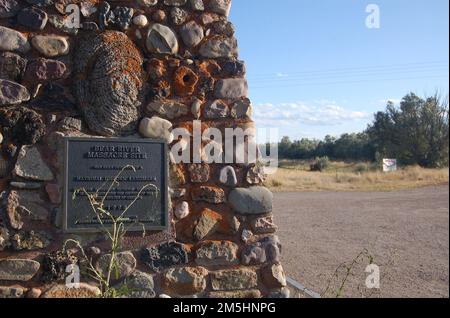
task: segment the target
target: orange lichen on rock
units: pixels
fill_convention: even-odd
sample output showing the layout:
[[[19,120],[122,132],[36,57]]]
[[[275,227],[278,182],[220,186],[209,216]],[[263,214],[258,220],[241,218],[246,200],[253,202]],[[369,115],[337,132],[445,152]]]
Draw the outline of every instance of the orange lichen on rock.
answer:
[[[163,61],[159,59],[154,58],[150,60],[149,60],[147,64],[147,72],[150,78],[150,79],[155,80],[161,78],[165,76],[167,72],[167,69]]]
[[[184,66],[177,69],[174,75],[174,85],[175,93],[179,96],[187,96],[193,94],[197,83],[199,78],[192,70]]]
[[[200,72],[203,76],[208,77],[218,74],[221,70],[221,68],[217,62],[213,60],[206,60],[202,62],[201,62],[198,67]]]

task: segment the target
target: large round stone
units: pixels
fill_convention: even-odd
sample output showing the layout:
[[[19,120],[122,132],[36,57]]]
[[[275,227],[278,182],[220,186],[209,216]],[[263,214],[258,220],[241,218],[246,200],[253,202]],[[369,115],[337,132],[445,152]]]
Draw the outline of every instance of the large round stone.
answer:
[[[34,48],[38,51],[43,55],[47,57],[53,57],[62,55],[66,55],[69,51],[69,44],[66,37],[55,35],[37,35],[32,38],[31,42]]]
[[[181,27],[180,32],[182,39],[186,46],[190,47],[194,47],[196,46],[203,40],[204,36],[204,32],[203,28],[194,21],[190,21]]]
[[[0,79],[0,106],[12,105],[16,105],[29,100],[30,99],[30,95],[26,87],[14,82],[8,80],[4,80]]]
[[[148,30],[146,42],[146,46],[150,53],[173,54],[177,54],[179,47],[177,38],[174,32],[168,27],[157,23],[151,24]]]
[[[30,45],[26,36],[19,32],[12,29],[6,27],[0,26],[0,51],[16,51],[22,53],[27,53],[30,49]]]
[[[263,187],[252,187],[248,188],[239,188],[235,189],[230,193],[229,197],[229,201],[234,210],[239,213],[245,215],[253,215],[264,214],[272,212],[273,204],[273,195],[267,188]]]
[[[114,136],[129,135],[136,132],[141,112],[141,105],[143,98],[143,72],[142,68],[143,60],[139,51],[131,40],[124,33],[113,31],[108,31],[100,34],[88,34],[79,40],[75,54],[74,75],[75,93],[79,106],[90,129],[97,134],[110,137]]]

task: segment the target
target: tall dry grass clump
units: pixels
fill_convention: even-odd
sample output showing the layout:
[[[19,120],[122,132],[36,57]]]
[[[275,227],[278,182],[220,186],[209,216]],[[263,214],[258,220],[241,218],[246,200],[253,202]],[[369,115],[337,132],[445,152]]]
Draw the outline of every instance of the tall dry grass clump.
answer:
[[[419,187],[448,184],[449,176],[449,171],[447,168],[439,169],[427,169],[417,166],[413,166],[402,168],[395,172],[388,173],[382,172],[380,168],[371,163],[351,163],[335,162],[331,163],[329,168],[322,172],[311,172],[307,163],[298,161],[285,161],[281,163],[277,173],[268,177],[266,184],[273,192],[316,191],[386,191],[408,189]]]

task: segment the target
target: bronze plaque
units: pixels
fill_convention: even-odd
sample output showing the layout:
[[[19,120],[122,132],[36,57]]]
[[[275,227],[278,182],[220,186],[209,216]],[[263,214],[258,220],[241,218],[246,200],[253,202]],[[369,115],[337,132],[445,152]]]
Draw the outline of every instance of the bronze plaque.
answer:
[[[67,138],[65,152],[64,209],[63,227],[66,232],[100,232],[103,227],[110,227],[112,223],[110,215],[117,217],[121,216],[120,222],[124,224],[129,231],[143,231],[143,229],[151,231],[166,230],[168,226],[168,191],[167,176],[168,170],[167,147],[166,142],[142,139],[102,138]],[[103,209],[106,213],[99,211],[95,212],[93,208],[96,204],[89,200],[92,194],[97,194],[96,202],[101,202],[104,197]],[[116,184],[110,188],[112,182],[120,173]]]

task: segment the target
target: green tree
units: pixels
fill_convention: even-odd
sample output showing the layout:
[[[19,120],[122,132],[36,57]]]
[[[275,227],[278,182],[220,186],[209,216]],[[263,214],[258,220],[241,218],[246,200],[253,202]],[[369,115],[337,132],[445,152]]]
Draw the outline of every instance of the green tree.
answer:
[[[431,97],[421,98],[413,93],[410,93],[403,98],[398,108],[393,103],[389,102],[384,112],[380,112],[375,115],[374,122],[367,128],[367,133],[375,150],[380,156],[396,158],[403,164],[409,165],[414,164],[418,164],[425,167],[437,167],[448,165],[448,144],[449,140],[448,129],[448,101],[440,98],[437,94]]]

